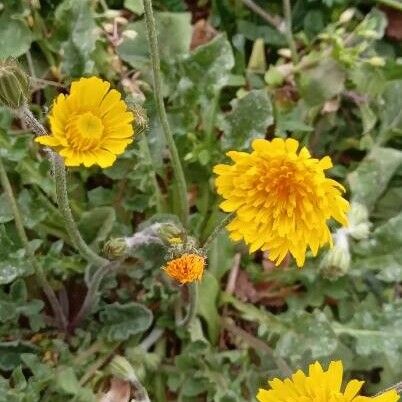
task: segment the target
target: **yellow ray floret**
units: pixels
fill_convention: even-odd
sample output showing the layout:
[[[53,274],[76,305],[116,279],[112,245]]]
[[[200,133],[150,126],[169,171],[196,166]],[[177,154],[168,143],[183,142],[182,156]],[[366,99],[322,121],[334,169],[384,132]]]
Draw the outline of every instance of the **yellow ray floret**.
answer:
[[[235,163],[231,165],[220,164],[214,167],[214,171],[218,176],[216,180],[217,191],[224,199],[220,206],[225,212],[235,212],[235,217],[227,227],[233,240],[244,240],[252,252],[260,249],[269,253],[269,257],[278,266],[289,252],[294,256],[299,267],[303,266],[307,247],[316,255],[320,247],[328,243],[333,244],[327,222],[331,217],[343,225],[347,224],[346,213],[350,205],[342,196],[344,189],[339,183],[326,177],[324,171],[333,166],[328,155],[320,160],[312,158],[308,150],[304,147],[298,152],[299,144],[297,140],[277,138],[271,141],[260,139],[254,140],[251,153],[231,151],[227,154]]]
[[[78,166],[83,163],[86,168],[96,164],[103,168],[111,166],[116,159],[116,155],[123,153],[127,145],[131,143],[134,132],[132,126],[134,118],[133,114],[129,111],[119,92],[110,88],[110,84],[97,77],[82,78],[72,83],[69,95],[60,94],[54,101],[49,119],[51,131],[51,135],[37,137],[36,142],[53,148],[64,158],[66,166]]]
[[[164,268],[165,271],[169,276],[182,284],[189,283],[200,280],[202,277],[205,265],[205,258],[201,256],[196,254],[186,253],[175,259],[169,261]]]
[[[308,375],[306,375],[300,370],[288,378],[283,381],[276,378],[271,381],[268,381],[269,389],[260,389],[257,395],[258,402],[398,402],[399,396],[395,390],[391,390],[374,397],[365,397],[358,394],[364,382],[356,380],[349,381],[342,392],[343,365],[341,361],[332,361],[329,366],[327,371],[323,370],[319,362],[310,365]]]

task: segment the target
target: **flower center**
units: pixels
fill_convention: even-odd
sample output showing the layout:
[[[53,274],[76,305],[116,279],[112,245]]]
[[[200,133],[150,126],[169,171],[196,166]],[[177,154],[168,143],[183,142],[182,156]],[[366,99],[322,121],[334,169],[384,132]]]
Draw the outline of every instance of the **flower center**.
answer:
[[[103,132],[103,125],[101,120],[90,112],[88,112],[79,116],[77,120],[77,128],[80,134],[84,138],[91,138],[95,137],[99,138]]]
[[[75,151],[80,152],[98,148],[104,131],[102,120],[89,111],[82,114],[73,116],[67,126],[66,137],[71,147],[75,149]]]

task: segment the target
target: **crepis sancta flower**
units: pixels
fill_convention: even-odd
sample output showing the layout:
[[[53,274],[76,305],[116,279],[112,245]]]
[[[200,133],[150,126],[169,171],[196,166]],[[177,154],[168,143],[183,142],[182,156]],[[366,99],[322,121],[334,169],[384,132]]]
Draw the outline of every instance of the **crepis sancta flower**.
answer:
[[[201,279],[204,271],[205,265],[205,258],[200,255],[192,253],[185,253],[179,257],[171,260],[167,262],[166,266],[164,267],[164,271],[173,279],[183,284],[190,283]]]
[[[271,141],[260,139],[254,140],[251,153],[231,151],[227,154],[235,163],[231,165],[222,164],[215,166],[214,171],[218,176],[216,180],[217,192],[226,200],[219,205],[225,212],[235,212],[235,217],[227,227],[233,240],[244,240],[252,252],[260,249],[269,253],[269,257],[278,266],[289,252],[294,256],[299,267],[303,266],[307,247],[316,255],[320,247],[328,243],[333,244],[327,222],[331,217],[346,226],[347,222],[346,213],[350,205],[342,196],[344,189],[339,183],[326,177],[324,171],[332,167],[331,159],[327,156],[321,159],[312,158],[308,150],[304,147],[298,152],[299,144],[297,140],[276,138]]]
[[[60,94],[54,102],[49,119],[52,135],[36,137],[36,142],[53,148],[64,158],[66,166],[78,166],[83,163],[86,168],[96,164],[103,168],[111,166],[116,161],[116,155],[123,153],[127,145],[131,143],[134,132],[132,124],[134,120],[133,113],[127,110],[127,106],[118,91],[110,88],[110,84],[96,77],[82,78],[72,83],[69,95]]]
[[[359,392],[364,382],[356,380],[349,381],[342,392],[343,366],[341,361],[332,361],[329,365],[328,370],[324,371],[320,363],[316,362],[310,365],[308,376],[299,370],[289,378],[282,380],[276,378],[268,382],[270,389],[260,389],[257,395],[258,402],[398,402],[399,396],[395,390],[391,390],[374,397],[359,396]]]

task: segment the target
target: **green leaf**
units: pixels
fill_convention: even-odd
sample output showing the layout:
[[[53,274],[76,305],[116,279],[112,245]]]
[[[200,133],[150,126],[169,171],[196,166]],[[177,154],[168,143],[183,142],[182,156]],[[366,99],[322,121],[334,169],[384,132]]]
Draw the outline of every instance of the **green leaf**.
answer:
[[[191,22],[191,15],[188,13],[159,12],[155,14],[161,60],[171,63],[176,59],[189,51],[192,33]],[[144,21],[139,21],[127,25],[127,30],[136,32],[137,35],[133,38],[126,38],[123,42],[117,49],[118,53],[121,58],[132,66],[138,69],[143,69],[150,68],[148,45],[145,23]]]
[[[265,90],[253,90],[243,97],[232,102],[232,111],[227,116],[223,124],[224,135],[222,140],[224,149],[248,149],[253,139],[260,138],[264,138],[268,127],[273,124],[273,113],[272,104],[270,98]]]
[[[143,305],[132,302],[123,305],[119,303],[115,303],[105,306],[103,310],[100,314],[100,319],[103,324],[102,331],[103,335],[110,341],[121,341],[126,340],[131,336],[141,333],[147,330],[152,323],[153,316],[151,311]]]
[[[22,16],[18,18],[6,11],[0,15],[0,54],[2,59],[5,59],[9,57],[18,57],[25,53],[30,47],[33,38],[31,32],[25,23]]]
[[[56,386],[60,389],[67,394],[71,395],[75,395],[81,388],[75,373],[72,367],[66,367],[57,371],[56,376]]]
[[[79,228],[85,240],[90,243],[96,243],[101,242],[107,239],[113,228],[116,218],[116,214],[114,208],[110,207],[99,207],[83,213],[79,222]]]
[[[348,322],[344,324],[333,323],[334,330],[337,335],[352,337],[355,342],[354,346],[358,355],[372,357],[384,354],[387,356],[388,360],[395,368],[400,367],[400,360],[402,352],[402,307],[401,303],[387,304],[380,306],[370,295],[364,302],[360,304],[352,319]]]
[[[317,106],[334,97],[342,92],[344,88],[344,84],[346,76],[345,72],[341,65],[331,58],[319,61],[317,65],[308,69],[304,70],[300,77],[298,84],[299,90],[302,97],[307,104],[311,106]]]
[[[220,319],[217,308],[217,301],[220,289],[219,290],[219,285],[215,277],[206,271],[203,276],[202,280],[198,285],[199,296],[198,311],[199,315],[204,319],[207,324],[209,338],[212,343],[216,343],[219,335],[219,321]]]
[[[299,365],[307,353],[311,354],[311,359],[317,359],[329,356],[334,352],[338,344],[334,331],[331,327],[331,323],[322,311],[315,309],[312,314],[303,311],[289,314],[286,319],[289,325],[289,329],[282,334],[275,349],[278,354],[289,359]]]
[[[231,46],[225,35],[219,35],[205,45],[200,46],[193,51],[189,57],[185,59],[181,66],[183,70],[178,86],[178,92],[187,97],[195,91],[200,91],[201,94],[206,93],[214,94],[227,85],[230,77],[230,72],[234,65],[234,58]]]
[[[391,81],[386,84],[385,89],[383,95],[383,105],[379,109],[379,115],[381,122],[380,133],[384,134],[389,132],[396,131],[400,134],[402,129],[402,101],[400,96],[402,89],[402,80],[397,80],[395,81]]]
[[[262,38],[267,45],[279,46],[287,46],[286,37],[276,29],[266,24],[264,25],[258,25],[249,21],[243,20],[239,20],[237,23],[238,32],[244,35],[244,37],[252,41],[254,41],[259,38]]]
[[[143,13],[144,15],[144,10],[143,1],[141,0],[125,0],[124,3],[124,7],[133,12],[139,16],[141,16]]]
[[[360,163],[356,170],[349,174],[347,178],[352,192],[352,200],[360,203],[364,205],[370,210],[373,208],[378,198],[382,195],[395,171],[399,167],[402,162],[402,152],[395,149],[375,147]]]
[[[12,341],[10,342],[0,342],[0,369],[6,371],[10,371],[15,369],[15,368],[22,363],[21,356],[22,353],[32,353],[36,350],[32,345],[27,342]]]
[[[7,194],[3,193],[1,194],[0,195],[0,224],[12,221],[14,218],[13,219],[13,214],[6,195]]]
[[[0,285],[8,284],[13,282],[18,277],[26,275],[30,270],[25,267],[29,264],[28,263],[17,259],[12,259],[15,261],[0,261]]]
[[[65,73],[73,77],[78,77],[83,75],[92,73],[94,65],[94,61],[91,57],[96,45],[96,41],[100,33],[96,31],[97,27],[95,21],[95,17],[89,0],[66,0],[56,9],[55,16],[55,23],[59,25],[59,30],[62,27],[67,34],[67,39],[62,43],[63,59],[62,69]]]

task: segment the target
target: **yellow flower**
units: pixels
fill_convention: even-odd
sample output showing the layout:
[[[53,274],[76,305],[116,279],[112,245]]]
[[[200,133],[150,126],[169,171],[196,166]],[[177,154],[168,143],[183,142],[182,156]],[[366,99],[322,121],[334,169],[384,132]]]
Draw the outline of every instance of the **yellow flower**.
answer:
[[[133,131],[132,124],[134,117],[132,113],[128,111],[126,103],[122,100],[119,92],[114,89],[110,90],[110,84],[96,77],[89,77],[72,83],[69,95],[60,94],[54,102],[49,119],[52,135],[36,137],[36,141],[41,144],[52,147],[65,159],[66,166],[78,166],[83,163],[86,168],[95,164],[103,168],[111,166],[116,159],[116,155],[123,153],[128,144],[132,142]]]
[[[215,166],[214,171],[218,176],[216,180],[217,192],[226,200],[219,205],[225,212],[236,212],[235,217],[227,227],[233,240],[244,240],[252,252],[258,249],[269,252],[269,258],[278,265],[290,251],[300,268],[304,263],[307,246],[316,255],[320,247],[328,243],[333,244],[327,221],[331,216],[343,225],[347,224],[346,214],[349,204],[342,196],[344,189],[339,183],[325,177],[324,171],[332,166],[331,159],[327,156],[320,160],[312,158],[308,150],[304,147],[297,153],[299,145],[298,140],[277,138],[271,141],[260,139],[254,140],[251,153],[231,151],[226,154],[235,162],[231,165],[222,164]]]
[[[270,389],[259,389],[257,396],[258,402],[361,402],[395,402],[399,400],[399,396],[395,390],[388,391],[374,397],[365,397],[358,394],[364,382],[356,380],[349,381],[343,392],[341,389],[343,373],[343,366],[341,361],[332,361],[327,371],[323,371],[320,363],[316,362],[309,366],[309,373],[307,377],[300,369],[290,378],[283,380],[276,378],[268,382]]]
[[[199,255],[187,253],[177,258],[169,261],[164,268],[165,271],[169,276],[182,284],[189,283],[196,281],[201,279],[204,270],[205,264],[205,258]]]

